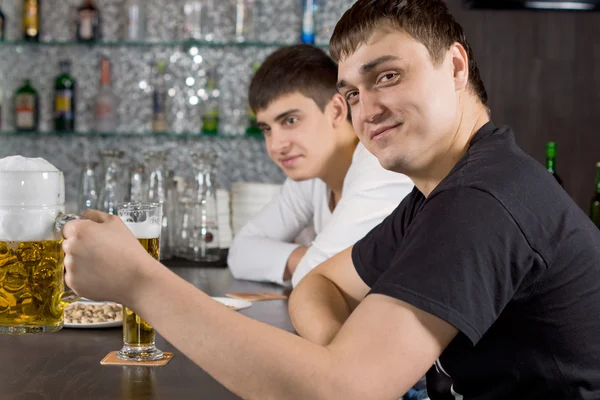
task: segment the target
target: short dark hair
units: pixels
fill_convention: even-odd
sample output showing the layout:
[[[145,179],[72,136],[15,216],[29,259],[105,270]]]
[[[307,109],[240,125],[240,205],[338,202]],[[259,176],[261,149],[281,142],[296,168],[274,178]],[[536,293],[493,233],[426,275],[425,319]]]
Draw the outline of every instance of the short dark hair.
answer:
[[[444,55],[451,45],[458,42],[465,48],[468,57],[469,67],[469,82],[471,90],[479,99],[483,105],[487,106],[488,97],[470,46],[467,41],[461,25],[454,19],[443,0],[358,0],[350,9],[346,11],[336,26],[330,42],[330,54],[336,62],[352,54],[358,47],[369,39],[380,24],[384,24],[404,31],[426,47],[435,65],[439,65],[443,60]]]
[[[252,78],[249,89],[249,105],[254,112],[266,109],[270,104],[283,96],[298,92],[309,98],[313,99],[320,109],[324,111],[326,106],[337,92],[337,65],[322,49],[309,45],[302,44],[284,47],[277,50],[268,56]]]

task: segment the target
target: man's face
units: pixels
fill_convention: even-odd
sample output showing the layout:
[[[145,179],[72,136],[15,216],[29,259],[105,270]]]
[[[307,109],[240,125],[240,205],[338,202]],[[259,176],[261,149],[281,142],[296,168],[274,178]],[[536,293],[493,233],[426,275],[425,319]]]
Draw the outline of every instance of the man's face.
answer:
[[[367,149],[376,156],[384,168],[408,174],[419,173],[433,164],[436,158],[443,156],[452,141],[452,134],[458,125],[458,109],[459,103],[454,81],[452,57],[447,55],[442,64],[435,67],[426,47],[404,32],[389,30],[377,30],[368,41],[339,63],[338,88],[350,105],[354,129]]]
[[[327,115],[327,108],[325,113],[321,111],[315,101],[299,93],[294,93],[282,97],[276,100],[265,109],[257,111],[257,122],[265,137],[267,151],[272,160],[282,169],[289,178],[298,181],[320,177],[325,170],[328,162],[335,153],[336,147],[336,139],[332,129],[331,122]]]

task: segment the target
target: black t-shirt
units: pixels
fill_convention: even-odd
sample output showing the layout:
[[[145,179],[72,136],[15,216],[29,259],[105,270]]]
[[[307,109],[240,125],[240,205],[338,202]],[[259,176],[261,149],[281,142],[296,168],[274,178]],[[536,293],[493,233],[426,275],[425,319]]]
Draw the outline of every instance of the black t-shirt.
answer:
[[[510,129],[488,123],[475,134],[468,150],[442,182],[426,198],[415,188],[390,216],[354,246],[352,256],[357,272],[374,293],[390,296],[411,304],[452,324],[459,332],[427,375],[430,399],[600,399],[600,232],[543,167],[520,150]]]

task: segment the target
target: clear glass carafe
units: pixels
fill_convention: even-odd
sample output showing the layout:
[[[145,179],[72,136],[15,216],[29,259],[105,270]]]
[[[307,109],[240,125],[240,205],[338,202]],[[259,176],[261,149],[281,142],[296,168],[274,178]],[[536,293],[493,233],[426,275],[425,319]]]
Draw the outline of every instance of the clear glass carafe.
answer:
[[[146,173],[148,185],[147,200],[150,202],[155,202],[163,205],[161,240],[160,247],[160,261],[172,258],[172,245],[169,233],[172,211],[172,205],[168,198],[168,192],[169,178],[167,172],[166,167],[170,152],[169,150],[150,150],[145,152],[145,161],[147,168],[147,173]]]
[[[98,193],[96,183],[96,177],[95,170],[98,163],[92,162],[86,162],[81,173],[80,180],[77,203],[77,212],[80,214],[89,209],[96,209],[98,201]]]
[[[100,154],[104,168],[104,174],[103,185],[98,202],[98,209],[111,214],[116,214],[116,207],[117,203],[123,202],[125,197],[125,192],[122,180],[122,168],[121,163],[125,153],[121,150],[102,150]]]
[[[193,261],[213,262],[220,260],[220,252],[218,226],[218,217],[216,195],[216,170],[217,154],[210,152],[192,153],[190,155],[195,171],[195,189],[189,197],[180,201],[181,232],[179,232],[178,255]]]

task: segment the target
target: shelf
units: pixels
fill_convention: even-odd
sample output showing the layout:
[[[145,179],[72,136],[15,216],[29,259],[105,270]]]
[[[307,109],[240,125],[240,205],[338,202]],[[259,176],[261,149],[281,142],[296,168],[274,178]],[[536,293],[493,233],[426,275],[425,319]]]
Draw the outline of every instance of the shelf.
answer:
[[[189,132],[175,133],[176,132],[160,133],[147,132],[143,133],[123,132],[75,132],[53,131],[0,131],[0,137],[24,136],[31,137],[50,137],[54,136],[71,137],[123,137],[132,138],[137,137],[141,138],[158,137],[177,139],[225,139],[227,140],[249,138],[254,139],[261,139],[264,137],[260,134],[251,134],[237,135],[225,133],[220,133],[217,135],[213,135]]]
[[[55,40],[38,42],[21,40],[0,41],[0,47],[16,47],[23,46],[27,47],[46,46],[69,46],[92,47],[172,47],[176,46],[191,47],[238,47],[242,48],[251,47],[262,47],[269,48],[282,47],[292,45],[297,43],[265,42],[230,42],[187,40],[159,41],[109,41],[87,42],[79,42],[74,40],[68,41],[59,41]],[[329,46],[328,45],[315,45],[322,48],[326,48]]]

